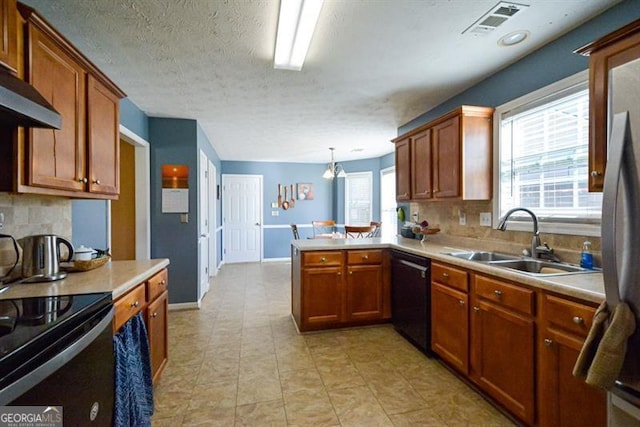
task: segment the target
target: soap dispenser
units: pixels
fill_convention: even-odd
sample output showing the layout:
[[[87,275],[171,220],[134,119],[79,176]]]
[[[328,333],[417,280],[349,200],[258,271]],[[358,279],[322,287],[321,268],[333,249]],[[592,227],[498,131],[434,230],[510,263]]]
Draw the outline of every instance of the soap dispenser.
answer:
[[[580,265],[582,268],[593,269],[593,255],[591,252],[591,242],[586,240],[583,244],[583,249],[581,255]]]

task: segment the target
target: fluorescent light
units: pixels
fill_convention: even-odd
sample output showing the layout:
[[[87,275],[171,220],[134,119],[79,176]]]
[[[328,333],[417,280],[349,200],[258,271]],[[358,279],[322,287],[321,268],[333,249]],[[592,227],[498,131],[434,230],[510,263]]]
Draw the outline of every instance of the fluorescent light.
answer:
[[[274,60],[274,68],[278,69],[301,70],[303,65],[318,18],[323,4],[323,0],[281,0],[275,51]]]

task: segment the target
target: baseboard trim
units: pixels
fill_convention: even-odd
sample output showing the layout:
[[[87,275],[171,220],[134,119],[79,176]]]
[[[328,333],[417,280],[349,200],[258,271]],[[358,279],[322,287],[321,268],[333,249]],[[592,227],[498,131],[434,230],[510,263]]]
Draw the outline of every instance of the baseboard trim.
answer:
[[[288,257],[284,257],[280,258],[263,258],[262,262],[264,263],[275,262],[290,262],[290,258]]]
[[[187,310],[192,309],[199,309],[200,307],[200,302],[190,302],[186,303],[173,303],[168,305],[168,309],[171,311]]]

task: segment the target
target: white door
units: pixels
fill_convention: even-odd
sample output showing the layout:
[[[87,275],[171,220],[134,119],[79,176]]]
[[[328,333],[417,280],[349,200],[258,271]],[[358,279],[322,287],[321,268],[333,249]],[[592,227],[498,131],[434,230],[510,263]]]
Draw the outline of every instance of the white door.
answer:
[[[397,234],[397,210],[396,196],[395,167],[391,167],[381,170],[381,193],[380,200],[381,214],[380,218],[382,223],[381,232],[381,237],[391,237]]]
[[[209,237],[209,277],[217,276],[217,223],[216,225],[217,217],[216,209],[217,191],[217,171],[215,166],[210,160],[208,166],[209,182]]]
[[[223,193],[223,237],[224,250],[223,255],[225,263],[256,262],[261,261],[262,247],[262,175],[222,175]]]
[[[209,175],[208,170],[209,160],[204,152],[200,150],[199,183],[200,187],[199,202],[199,237],[198,241],[199,245],[199,285],[198,300],[202,299],[209,288],[209,197],[210,193],[209,188]]]

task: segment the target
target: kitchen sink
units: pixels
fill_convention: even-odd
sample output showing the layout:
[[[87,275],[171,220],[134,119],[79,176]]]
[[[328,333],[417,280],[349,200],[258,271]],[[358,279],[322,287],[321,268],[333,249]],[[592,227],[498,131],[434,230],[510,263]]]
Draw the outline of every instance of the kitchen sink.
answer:
[[[507,268],[528,274],[538,276],[562,275],[582,273],[590,273],[600,271],[600,269],[587,269],[574,265],[565,263],[548,261],[518,256],[486,251],[463,251],[459,252],[451,252],[446,254],[457,258],[484,263],[497,267]]]
[[[501,261],[516,260],[520,259],[521,257],[494,252],[482,251],[467,251],[465,252],[453,252],[446,254],[458,258],[472,261],[487,262]]]

